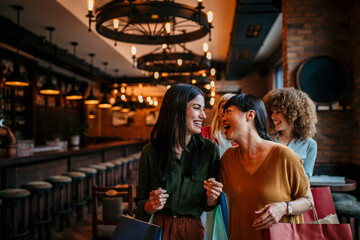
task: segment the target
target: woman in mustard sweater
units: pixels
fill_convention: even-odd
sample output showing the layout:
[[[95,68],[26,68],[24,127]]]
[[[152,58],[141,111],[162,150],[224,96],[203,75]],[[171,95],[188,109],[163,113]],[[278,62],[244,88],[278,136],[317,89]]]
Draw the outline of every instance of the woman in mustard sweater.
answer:
[[[246,239],[259,240],[264,239],[263,229],[269,228],[279,222],[287,222],[302,223],[303,219],[301,214],[310,209],[311,205],[309,201],[313,201],[308,180],[303,169],[301,159],[289,148],[281,144],[272,142],[267,134],[267,123],[265,106],[260,99],[253,95],[238,94],[227,101],[224,107],[224,113],[223,122],[226,138],[237,142],[239,146],[229,148],[224,154],[221,160],[220,177],[228,201],[229,213],[229,239]]]

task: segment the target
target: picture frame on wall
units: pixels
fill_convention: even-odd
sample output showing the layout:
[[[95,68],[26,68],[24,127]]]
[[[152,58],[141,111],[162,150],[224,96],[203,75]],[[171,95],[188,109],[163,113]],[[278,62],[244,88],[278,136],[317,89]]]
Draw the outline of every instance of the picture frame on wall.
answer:
[[[159,115],[159,111],[150,111],[146,112],[145,120],[145,124],[146,126],[150,126],[155,125],[156,122]]]
[[[112,125],[115,126],[123,126],[128,124],[128,116],[127,112],[116,111],[112,111]]]

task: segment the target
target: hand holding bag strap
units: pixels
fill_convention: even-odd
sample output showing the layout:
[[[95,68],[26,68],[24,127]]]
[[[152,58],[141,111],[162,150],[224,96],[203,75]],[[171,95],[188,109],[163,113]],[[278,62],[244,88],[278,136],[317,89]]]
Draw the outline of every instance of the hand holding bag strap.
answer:
[[[314,217],[314,221],[315,220],[317,224],[321,224],[319,222],[317,213],[313,202],[307,199],[310,203],[313,213]]]

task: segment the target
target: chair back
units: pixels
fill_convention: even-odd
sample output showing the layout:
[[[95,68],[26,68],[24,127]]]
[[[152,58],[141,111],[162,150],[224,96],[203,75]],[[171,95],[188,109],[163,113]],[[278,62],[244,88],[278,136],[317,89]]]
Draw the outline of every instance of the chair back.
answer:
[[[125,184],[123,185],[119,185],[112,187],[99,187],[96,185],[92,185],[92,231],[93,239],[111,239],[112,234],[116,227],[124,209],[124,205],[128,205],[126,213],[132,216],[134,207],[134,200],[133,192],[134,190],[132,185]]]

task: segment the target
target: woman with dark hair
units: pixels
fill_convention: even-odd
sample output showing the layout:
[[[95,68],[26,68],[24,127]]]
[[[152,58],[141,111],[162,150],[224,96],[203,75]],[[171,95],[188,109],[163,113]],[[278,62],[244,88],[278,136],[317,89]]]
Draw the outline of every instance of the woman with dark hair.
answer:
[[[267,122],[265,106],[261,100],[253,95],[239,94],[228,100],[224,107],[223,123],[225,131],[225,135],[228,140],[235,140],[240,146],[229,148],[222,157],[220,171],[220,179],[224,186],[224,192],[228,200],[229,214],[229,239],[264,239],[264,229],[269,228],[279,222],[290,222],[299,223],[303,222],[302,214],[311,208],[310,201],[313,202],[308,180],[302,167],[301,159],[290,149],[284,145],[272,142],[267,134]]]
[[[162,227],[162,239],[197,239],[202,240],[204,236],[204,230],[200,218],[203,211],[209,211],[215,208],[220,201],[219,197],[222,191],[222,184],[216,181],[219,169],[219,150],[216,143],[201,136],[201,129],[203,121],[206,117],[204,110],[205,105],[203,92],[195,86],[184,84],[178,84],[168,89],[163,100],[158,119],[151,133],[151,142],[144,147],[140,159],[138,184],[136,200],[137,207],[135,211],[136,218],[146,218],[155,212],[153,223]]]
[[[284,144],[293,150],[302,160],[304,169],[308,179],[313,175],[313,171],[317,154],[317,143],[313,138],[316,132],[316,128],[317,118],[315,105],[308,95],[304,91],[292,88],[275,89],[266,94],[263,99],[268,115],[268,125],[270,134],[275,136],[274,141]]]

